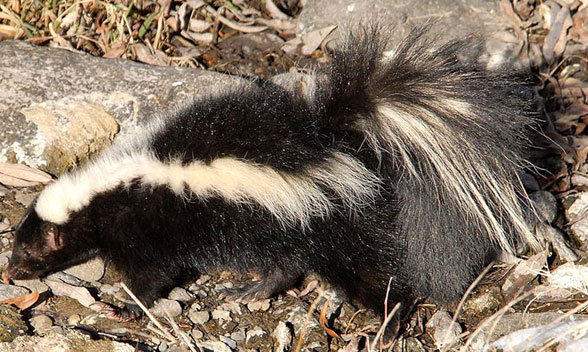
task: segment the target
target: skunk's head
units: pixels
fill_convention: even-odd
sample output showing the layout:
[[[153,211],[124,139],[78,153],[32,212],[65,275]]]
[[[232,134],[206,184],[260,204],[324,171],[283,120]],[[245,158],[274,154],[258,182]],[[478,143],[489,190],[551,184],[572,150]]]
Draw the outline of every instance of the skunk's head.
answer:
[[[81,234],[71,222],[59,225],[42,219],[35,209],[34,201],[15,230],[15,240],[11,258],[5,273],[5,279],[30,279],[38,277],[50,272],[61,270],[88,259],[93,252],[91,248],[91,240],[81,240]]]

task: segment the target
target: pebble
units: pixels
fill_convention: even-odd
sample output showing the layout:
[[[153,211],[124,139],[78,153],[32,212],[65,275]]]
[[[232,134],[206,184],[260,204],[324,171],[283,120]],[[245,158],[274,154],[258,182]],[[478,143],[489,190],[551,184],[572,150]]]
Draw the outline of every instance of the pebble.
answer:
[[[232,352],[231,348],[221,341],[214,341],[208,340],[210,341],[204,341],[200,343],[200,346],[205,348],[206,349],[216,352]]]
[[[544,191],[540,191],[532,193],[528,196],[533,202],[536,210],[539,216],[545,221],[552,223],[555,219],[557,215],[557,204],[555,196],[552,193]]]
[[[35,291],[39,292],[40,294],[43,293],[47,292],[49,290],[49,286],[44,283],[39,279],[31,279],[29,280],[13,280],[14,285],[27,288],[28,289],[32,292]]]
[[[171,290],[168,296],[169,299],[174,300],[181,302],[188,302],[192,300],[193,300],[193,296],[185,289],[180,287],[175,287],[175,288]]]
[[[240,329],[230,334],[230,336],[233,340],[238,341],[244,341],[246,337],[245,330],[246,329]]]
[[[252,340],[260,337],[266,334],[266,333],[261,327],[257,326],[252,329],[248,330],[246,333],[246,343],[248,344],[253,341]]]
[[[231,316],[229,311],[222,310],[217,308],[212,313],[212,315],[213,319],[218,320],[222,320],[229,321],[231,320]]]
[[[263,312],[267,311],[270,307],[270,299],[266,299],[259,301],[251,302],[247,304],[247,307],[250,312],[263,311]]]
[[[191,311],[188,313],[188,317],[191,322],[195,324],[202,325],[206,323],[210,320],[210,313],[207,311]]]
[[[179,302],[169,299],[161,298],[156,301],[154,306],[150,310],[150,312],[159,317],[167,317],[169,313],[173,318],[182,314],[182,308]]]
[[[282,352],[289,351],[292,340],[292,334],[290,330],[284,322],[280,321],[277,326],[275,330],[273,331],[272,336],[274,342],[273,347],[274,352]]]
[[[28,289],[21,287],[10,285],[0,284],[0,300],[3,300],[27,294],[30,292]]]
[[[79,314],[74,314],[68,317],[68,324],[71,325],[78,325],[80,322],[82,318]]]
[[[228,337],[224,336],[220,335],[222,336],[219,336],[220,341],[221,341],[232,349],[236,349],[237,345],[236,341]]]
[[[94,258],[84,263],[68,268],[64,272],[82,280],[90,282],[96,281],[100,280],[103,276],[105,272],[105,265],[104,261],[100,258]]]
[[[104,284],[100,286],[99,289],[102,293],[115,296],[121,289],[121,287],[114,285],[106,284]]]
[[[29,323],[34,329],[37,334],[42,334],[46,331],[51,328],[53,324],[52,319],[45,315],[37,315],[29,319]]]
[[[15,196],[15,200],[19,203],[28,208],[29,206],[39,193],[40,192],[31,193],[27,193],[17,192]]]
[[[487,287],[480,287],[479,292],[469,297],[466,301],[461,315],[466,319],[474,320],[478,317],[483,316],[490,316],[500,308],[502,300],[500,288],[495,286],[489,286]]]
[[[427,329],[433,330],[432,336],[434,340],[437,347],[442,350],[444,346],[449,345],[456,341],[462,330],[459,324],[456,322],[452,324],[453,320],[451,316],[448,312],[440,310],[434,313],[426,324]]]
[[[3,267],[7,265],[12,254],[12,251],[6,251],[1,253],[0,254],[0,267]]]
[[[201,285],[202,285],[209,281],[211,277],[208,275],[202,275],[196,280],[196,284]]]
[[[194,339],[199,339],[203,338],[204,334],[196,327],[191,330],[191,334]]]

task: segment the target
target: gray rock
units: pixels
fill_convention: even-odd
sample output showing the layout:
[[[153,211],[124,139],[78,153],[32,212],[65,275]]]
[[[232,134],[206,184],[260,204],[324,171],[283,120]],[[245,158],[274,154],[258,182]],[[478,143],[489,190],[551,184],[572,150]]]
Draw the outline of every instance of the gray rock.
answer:
[[[3,300],[27,294],[30,292],[28,289],[21,287],[11,285],[1,284],[0,285],[0,300]]]
[[[13,280],[14,285],[24,287],[28,289],[32,292],[32,291],[36,291],[40,293],[40,294],[48,291],[49,287],[39,279],[32,279],[30,280]]]
[[[272,334],[272,337],[274,341],[273,347],[274,352],[284,352],[290,350],[290,346],[292,342],[292,334],[290,330],[284,322],[280,321],[275,329]]]
[[[580,245],[580,249],[584,250],[588,249],[588,205],[588,192],[583,192],[579,194],[575,194],[565,198],[564,202],[565,214],[570,226],[569,228],[571,237]]]
[[[588,285],[588,265],[584,264],[584,265],[572,263],[565,263],[551,271],[549,275],[545,277],[545,282],[554,288],[571,289],[575,289],[580,291],[584,291]]]
[[[161,298],[156,301],[155,305],[149,310],[156,316],[163,317],[167,317],[169,312],[172,317],[179,316],[182,312],[182,308],[180,304],[176,301],[163,298]]]
[[[34,329],[37,334],[43,335],[47,330],[51,328],[53,324],[52,319],[45,315],[36,315],[29,319],[29,322]]]
[[[231,314],[229,311],[220,309],[216,308],[218,309],[213,310],[212,314],[212,318],[216,320],[232,321],[230,320],[232,320],[231,315]]]
[[[41,167],[57,174],[65,170],[68,166],[86,158],[109,144],[117,133],[131,134],[155,115],[171,111],[178,105],[245,81],[239,78],[194,69],[171,67],[155,67],[121,59],[103,59],[59,49],[34,46],[21,41],[2,41],[0,45],[0,82],[11,89],[3,89],[0,93],[0,161],[12,160],[25,163],[33,167]]]
[[[236,349],[237,345],[236,341],[228,337],[224,336],[219,336],[220,341],[221,341],[228,346],[233,350]]]
[[[0,267],[4,267],[7,265],[12,254],[12,251],[6,251],[2,253],[0,253]],[[1,224],[0,226],[1,228]]]
[[[437,22],[432,30],[432,36],[440,41],[466,37],[471,33],[483,35],[485,44],[482,49],[482,53],[471,52],[476,56],[481,55],[480,59],[494,67],[517,56],[518,46],[510,42],[513,36],[506,30],[510,27],[510,23],[506,17],[501,14],[498,1],[476,0],[458,2],[451,0],[423,1],[389,0],[313,0],[307,2],[298,20],[298,33],[305,33],[333,25],[344,26],[361,22],[376,22],[394,26],[394,30],[389,32],[393,43],[404,38],[412,27],[422,24],[429,20],[433,20]]]
[[[69,325],[77,325],[81,322],[82,318],[80,314],[74,314],[70,316],[69,316],[67,321]]]
[[[209,321],[210,319],[210,313],[207,311],[203,311],[199,312],[195,311],[189,311],[188,316],[189,320],[198,325],[202,325]]]
[[[104,261],[100,258],[95,258],[83,263],[69,268],[63,271],[68,274],[89,282],[96,281],[100,280],[103,276],[105,272],[105,265]]]
[[[245,330],[246,329],[241,329],[239,330],[234,332],[230,334],[231,339],[232,339],[238,342],[240,341],[244,341],[246,337]]]
[[[458,336],[463,332],[460,326],[457,322],[453,322],[451,315],[447,312],[441,310],[434,313],[427,323],[426,326],[428,330],[432,330],[432,336],[437,347],[442,351],[444,346],[451,345],[458,339]]]
[[[188,302],[194,299],[193,298],[193,297],[187,290],[180,287],[175,287],[175,288],[171,290],[168,296],[169,299],[175,300],[181,302]]]
[[[557,215],[557,202],[555,196],[549,192],[543,191],[539,191],[528,195],[533,202],[536,210],[539,216],[545,221],[552,223],[555,219]]]
[[[13,342],[0,344],[0,352],[31,351],[56,352],[91,351],[96,352],[131,352],[135,351],[135,346],[124,343],[105,339],[101,340],[94,340],[89,336],[74,330],[65,330],[63,334],[50,328],[43,337],[35,336],[23,336],[16,338]]]
[[[573,262],[579,259],[578,255],[569,247],[568,240],[566,240],[564,233],[560,230],[546,223],[542,223],[537,225],[536,229],[537,237],[542,238],[547,242],[551,244],[558,257],[565,262]]]

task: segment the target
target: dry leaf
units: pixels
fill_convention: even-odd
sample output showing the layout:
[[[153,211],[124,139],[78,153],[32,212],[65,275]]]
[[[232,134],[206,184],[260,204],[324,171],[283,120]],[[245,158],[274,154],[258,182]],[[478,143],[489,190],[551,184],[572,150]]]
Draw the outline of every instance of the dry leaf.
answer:
[[[50,287],[54,295],[60,296],[64,296],[72,298],[76,300],[81,304],[86,307],[91,308],[89,307],[93,304],[97,302],[85,287],[79,287],[67,284],[60,281],[46,279],[44,282],[46,284]]]
[[[188,28],[191,32],[201,33],[206,31],[211,27],[211,23],[210,23],[206,21],[193,18],[193,19],[190,20]]]
[[[103,57],[106,58],[120,58],[126,51],[126,44],[122,42],[118,41],[120,42],[113,43],[108,51],[104,53]]]
[[[327,327],[326,327],[325,323],[326,311],[328,307],[330,300],[327,299],[321,310],[319,318],[319,322],[321,326],[325,331],[326,333],[332,337],[337,338],[341,338],[335,331]]]
[[[0,303],[7,304],[11,304],[17,306],[19,309],[24,310],[30,307],[35,303],[36,303],[39,297],[39,291],[34,291],[30,293],[23,295],[10,298],[0,301]]]
[[[552,63],[564,53],[567,39],[567,32],[573,23],[568,6],[559,9],[555,16],[555,19],[551,26],[550,30],[544,41],[542,49],[544,57],[548,63]]]
[[[28,166],[20,164],[12,164],[0,162],[0,183],[1,183],[7,186],[26,187],[33,186],[40,184],[46,184],[52,181],[52,179],[50,175],[42,171],[28,167]]]
[[[337,27],[335,26],[330,26],[307,33],[286,42],[282,47],[285,52],[289,54],[295,54],[299,52],[304,55],[308,55],[312,54],[315,50],[319,48],[324,39]]]
[[[163,59],[151,53],[151,51],[143,44],[134,44],[131,48],[135,51],[136,59],[141,62],[153,65],[160,66],[168,66],[168,63]]]

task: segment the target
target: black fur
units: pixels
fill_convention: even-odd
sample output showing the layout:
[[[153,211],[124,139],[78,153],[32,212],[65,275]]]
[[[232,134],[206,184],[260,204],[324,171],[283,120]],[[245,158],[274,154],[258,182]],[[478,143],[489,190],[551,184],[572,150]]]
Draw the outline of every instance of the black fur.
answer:
[[[345,153],[357,159],[381,179],[381,188],[373,204],[364,205],[357,216],[351,216],[342,200],[332,199],[338,208],[330,216],[313,218],[307,229],[281,226],[267,210],[257,204],[237,205],[217,197],[178,196],[165,186],[148,186],[136,180],[95,196],[87,207],[72,215],[67,224],[58,226],[64,247],[52,255],[64,261],[72,255],[78,261],[96,255],[107,258],[123,273],[130,288],[148,307],[181,277],[194,277],[213,268],[229,268],[241,273],[255,272],[262,276],[262,281],[232,293],[250,298],[269,296],[291,286],[303,275],[314,272],[356,300],[379,312],[383,311],[387,286],[390,281],[390,308],[397,301],[410,308],[415,299],[428,297],[441,302],[457,300],[477,274],[497,254],[498,244],[481,229],[478,221],[463,213],[454,200],[437,187],[443,181],[415,150],[411,155],[423,182],[407,176],[396,150],[375,150],[367,145],[365,132],[357,127],[357,120],[371,121],[379,104],[385,103],[407,112],[427,111],[446,118],[451,134],[440,130],[439,135],[475,156],[504,182],[516,183],[516,164],[525,144],[523,131],[529,122],[524,111],[527,103],[516,93],[518,84],[504,76],[460,63],[456,57],[465,42],[453,42],[433,51],[422,37],[423,31],[417,31],[399,47],[395,57],[383,64],[381,54],[385,44],[374,29],[365,29],[357,37],[351,36],[342,50],[334,53],[332,65],[316,72],[316,87],[309,99],[268,81],[255,82],[242,89],[193,103],[167,120],[164,127],[150,139],[150,147],[162,162],[179,158],[185,165],[195,160],[210,162],[218,157],[229,156],[297,174],[321,165],[335,151]],[[28,264],[22,257],[20,248],[36,241],[43,241],[38,216],[27,218],[17,232],[15,249],[8,273],[16,277]],[[464,100],[476,108],[481,119],[468,122],[466,118],[452,118],[440,99]],[[518,237],[509,223],[509,216],[496,209],[497,216],[515,241]],[[54,270],[63,265],[55,261],[46,261],[42,272]],[[485,194],[493,206],[493,195]]]

